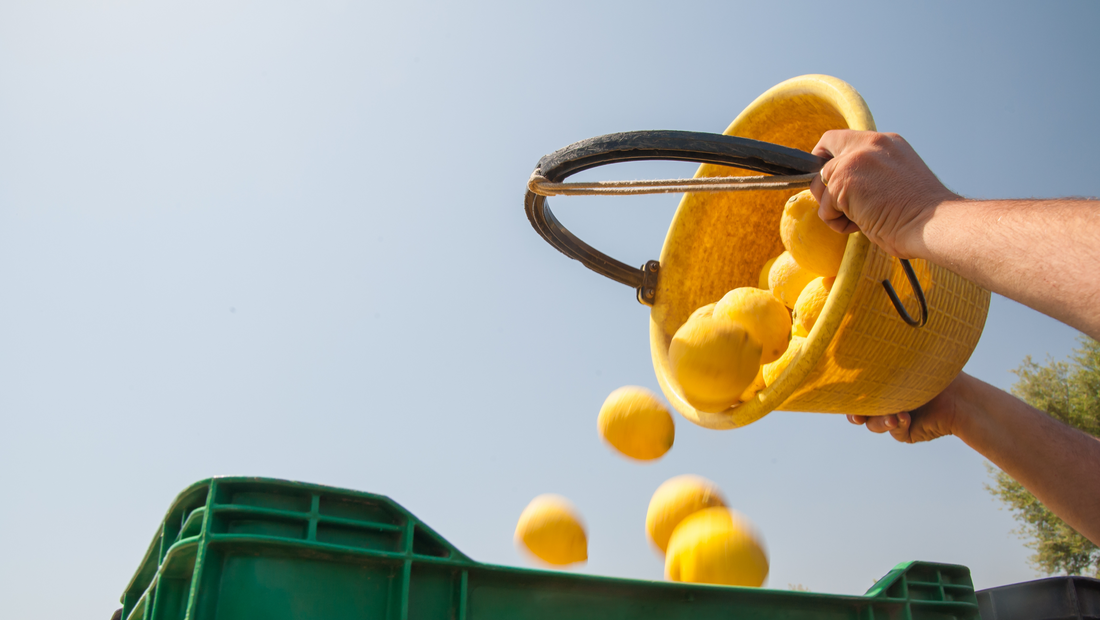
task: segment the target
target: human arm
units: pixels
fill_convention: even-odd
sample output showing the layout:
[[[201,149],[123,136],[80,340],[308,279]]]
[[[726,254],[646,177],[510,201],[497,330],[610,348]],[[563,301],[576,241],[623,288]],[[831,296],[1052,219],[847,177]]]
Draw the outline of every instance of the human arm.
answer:
[[[962,372],[943,392],[928,403],[910,412],[878,417],[848,416],[853,423],[865,424],[869,430],[878,433],[888,432],[899,441],[910,443],[925,441],[945,435],[954,435],[1020,483],[1071,527],[1094,543],[1100,545],[1100,440],[1066,425],[1009,394]]]
[[[862,231],[869,239],[899,258],[920,258],[945,267],[978,284],[1064,322],[1094,338],[1100,339],[1100,279],[1093,270],[1100,264],[1100,201],[1075,199],[1013,200],[966,200],[944,187],[900,135],[831,130],[822,137],[813,153],[830,158],[810,188],[820,203],[819,214],[832,228],[844,232]]]

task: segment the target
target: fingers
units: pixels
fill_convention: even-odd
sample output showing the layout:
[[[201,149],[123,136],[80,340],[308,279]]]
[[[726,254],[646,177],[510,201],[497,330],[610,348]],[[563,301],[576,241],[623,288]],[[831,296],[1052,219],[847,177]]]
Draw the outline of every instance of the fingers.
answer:
[[[850,423],[858,425],[866,425],[867,429],[877,434],[889,433],[896,441],[904,443],[913,443],[914,440],[910,432],[912,424],[912,416],[908,411],[892,415],[880,416],[864,416],[848,414],[847,418]]]
[[[910,412],[902,412],[895,415],[897,422],[897,427],[890,431],[891,436],[896,440],[903,443],[914,443],[910,431],[912,421]]]
[[[882,416],[865,416],[848,414],[847,417],[850,423],[858,425],[866,425],[869,430],[876,433],[883,433],[898,428],[900,424],[899,416],[892,415]],[[906,426],[908,423],[908,417],[906,417]]]
[[[821,172],[813,178],[809,188],[812,194],[819,204],[822,202],[824,196],[827,192],[827,188],[821,178]]]
[[[846,134],[856,133],[849,130],[831,130],[824,133],[811,153],[819,157],[830,158],[837,157],[847,144],[851,137]]]
[[[894,430],[898,427],[898,421],[896,415],[888,415],[886,416],[879,416],[869,417],[866,423],[866,427],[872,432],[879,434]]]
[[[832,159],[823,166],[818,175],[811,183],[811,190],[819,204],[818,215],[827,224],[839,220],[848,221],[842,206],[836,199],[839,188],[833,176],[836,170],[836,160]],[[832,189],[827,185],[830,181],[834,183]]]
[[[843,194],[843,179],[833,178],[837,171],[837,159],[833,158],[824,164],[818,175],[811,181],[810,190],[819,204],[818,215],[832,230],[844,234],[848,234],[859,230],[858,226],[848,218],[846,211],[847,207],[840,198]],[[827,132],[815,150],[815,154],[822,155],[830,155],[829,151],[821,146],[826,142],[828,136],[835,132]],[[836,142],[830,138],[829,143]],[[828,187],[831,182],[833,187]]]

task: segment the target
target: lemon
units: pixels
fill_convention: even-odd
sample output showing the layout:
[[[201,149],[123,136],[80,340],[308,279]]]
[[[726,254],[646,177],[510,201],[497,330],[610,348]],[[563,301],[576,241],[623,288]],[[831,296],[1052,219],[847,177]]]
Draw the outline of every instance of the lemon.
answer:
[[[563,497],[551,494],[543,494],[531,501],[521,514],[515,533],[515,540],[538,558],[549,564],[561,566],[587,561],[587,542],[585,529],[573,505]]]
[[[818,203],[809,190],[804,190],[789,199],[784,208],[780,226],[780,235],[784,246],[801,266],[820,275],[828,277],[837,275],[839,270],[848,239],[848,235],[834,231],[817,215]]]
[[[766,387],[766,383],[763,374],[763,367],[762,365],[756,377],[751,385],[745,390],[739,398],[740,402],[745,402],[752,399],[760,391]]]
[[[766,262],[761,269],[759,276],[758,288],[766,290],[770,290],[768,278],[771,267],[776,260],[777,256]]]
[[[635,386],[627,386],[615,390],[607,397],[600,410],[597,422],[600,436],[619,452],[628,457],[644,461],[657,459],[665,454],[673,445],[675,432],[672,416],[660,400],[651,391]]]
[[[812,280],[820,275],[809,270],[799,265],[788,251],[776,258],[769,272],[769,288],[784,304],[788,308],[793,308],[796,301],[803,288]]]
[[[767,386],[771,386],[787,367],[789,364],[797,358],[805,341],[805,337],[793,336],[792,337],[787,349],[779,360],[763,366],[762,370],[764,379]]]
[[[713,507],[696,512],[685,518],[673,531],[666,554],[665,577],[672,581],[754,587],[759,587],[764,583],[769,571],[768,557],[754,527],[742,514],[724,507]]]
[[[793,313],[793,323],[799,326],[799,330],[807,335],[816,322],[836,280],[832,277],[819,277],[810,282],[803,290],[796,301]]]
[[[713,314],[713,311],[717,303],[715,302],[703,306],[697,309],[690,315],[688,320],[703,316],[709,316]]]
[[[716,305],[713,312],[715,316],[725,317],[743,325],[753,337],[761,343],[762,347],[761,363],[769,363],[779,358],[786,349],[791,329],[791,316],[781,300],[769,291],[750,287],[742,287],[728,292]]]
[[[649,504],[646,517],[646,532],[651,542],[664,554],[674,529],[681,521],[694,512],[716,506],[725,506],[725,502],[717,485],[707,479],[694,475],[682,475],[671,478],[660,485],[654,493]]]
[[[796,323],[792,325],[792,336],[798,336],[796,337],[806,338],[809,334],[808,330],[805,330],[801,325]]]
[[[761,345],[742,325],[726,318],[714,316],[698,316],[683,324],[673,337],[669,350],[669,362],[671,373],[681,389],[682,396],[693,407],[704,412],[720,412],[737,403],[740,396],[756,377],[761,357]]]

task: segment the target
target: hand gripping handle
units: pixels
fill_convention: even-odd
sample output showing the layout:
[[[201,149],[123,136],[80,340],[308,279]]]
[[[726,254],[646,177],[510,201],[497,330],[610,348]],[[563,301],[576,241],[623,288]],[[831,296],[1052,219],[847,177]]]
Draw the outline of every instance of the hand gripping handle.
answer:
[[[774,175],[796,175],[818,172],[827,160],[796,149],[739,137],[697,132],[657,130],[615,133],[582,140],[541,158],[533,174],[556,184],[579,172],[607,164],[647,160],[685,161],[729,166]],[[651,259],[641,268],[631,267],[593,248],[575,236],[559,222],[550,209],[546,197],[527,189],[524,202],[526,215],[536,232],[554,248],[599,274],[636,289],[638,301],[651,306],[655,301],[659,271],[659,262]],[[887,280],[883,282],[893,304],[906,323],[919,327],[928,319],[920,284],[911,275],[910,280],[921,303],[921,319],[911,319]],[[903,267],[909,267],[908,262],[903,260]]]

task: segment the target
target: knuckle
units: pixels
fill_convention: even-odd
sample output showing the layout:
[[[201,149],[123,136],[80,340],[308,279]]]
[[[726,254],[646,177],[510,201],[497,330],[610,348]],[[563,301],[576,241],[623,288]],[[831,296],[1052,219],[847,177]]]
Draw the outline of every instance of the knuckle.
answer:
[[[875,133],[871,142],[873,146],[881,149],[890,147],[897,143],[901,139],[900,135],[893,133]]]
[[[848,156],[846,163],[846,167],[852,169],[857,169],[865,167],[871,162],[874,156],[871,152],[865,150],[854,152]]]

